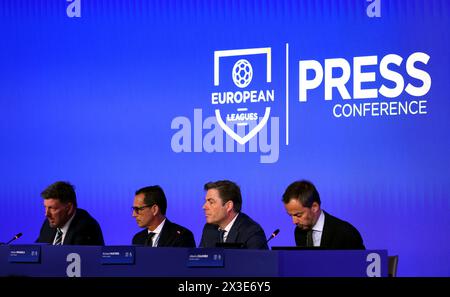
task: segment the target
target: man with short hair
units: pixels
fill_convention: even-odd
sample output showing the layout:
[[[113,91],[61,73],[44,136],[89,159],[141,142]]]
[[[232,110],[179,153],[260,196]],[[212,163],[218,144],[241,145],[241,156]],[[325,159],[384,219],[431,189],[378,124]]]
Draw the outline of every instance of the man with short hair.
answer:
[[[195,240],[192,232],[186,228],[172,222],[166,218],[167,200],[164,192],[161,187],[156,185],[142,188],[136,191],[134,199],[132,216],[136,219],[138,226],[146,229],[134,235],[132,242],[135,245],[143,245],[151,247],[195,247]]]
[[[46,219],[41,228],[39,237],[35,242],[42,243],[47,243],[55,245],[104,245],[103,235],[100,227],[97,221],[86,211],[77,207],[77,202],[74,187],[69,182],[58,181],[47,187],[41,194],[44,201],[45,213]]]
[[[207,222],[204,227],[201,240],[200,247],[216,247],[217,243],[230,243],[243,244],[244,247],[250,249],[268,249],[265,234],[261,226],[245,214],[241,212],[242,200],[241,192],[239,186],[232,181],[224,180],[206,183],[204,187],[206,193],[205,202],[203,206]]]
[[[318,247],[326,249],[365,249],[361,235],[356,228],[349,223],[341,220],[329,214],[321,209],[321,202],[319,194],[314,185],[308,181],[297,181],[288,186],[283,195],[283,202],[288,215],[292,217],[293,222],[296,226],[295,231],[295,240],[297,246],[314,247]]]

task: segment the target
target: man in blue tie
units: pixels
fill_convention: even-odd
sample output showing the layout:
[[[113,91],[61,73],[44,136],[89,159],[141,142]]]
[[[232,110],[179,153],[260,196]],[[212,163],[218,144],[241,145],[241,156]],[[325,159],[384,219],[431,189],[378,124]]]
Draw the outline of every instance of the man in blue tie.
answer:
[[[204,187],[206,193],[205,202],[203,206],[206,218],[206,223],[203,230],[200,246],[208,248],[215,247],[217,243],[229,243],[240,244],[249,249],[268,249],[265,234],[261,226],[245,214],[241,212],[242,200],[241,192],[239,186],[231,181],[224,180],[206,183]]]

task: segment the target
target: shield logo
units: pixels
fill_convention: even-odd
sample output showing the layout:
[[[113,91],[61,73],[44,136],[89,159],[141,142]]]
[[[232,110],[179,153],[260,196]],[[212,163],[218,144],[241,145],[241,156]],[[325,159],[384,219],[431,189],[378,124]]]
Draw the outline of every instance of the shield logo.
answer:
[[[270,105],[274,100],[274,91],[267,88],[271,81],[271,48],[253,48],[251,49],[225,50],[214,52],[214,86],[220,86],[221,92],[213,92],[211,97],[212,103],[215,107],[215,116],[218,123],[223,130],[233,139],[242,146],[260,132],[262,128],[266,125],[270,116],[271,109]],[[219,76],[225,74],[225,79],[220,83]],[[237,125],[237,131],[233,128]]]

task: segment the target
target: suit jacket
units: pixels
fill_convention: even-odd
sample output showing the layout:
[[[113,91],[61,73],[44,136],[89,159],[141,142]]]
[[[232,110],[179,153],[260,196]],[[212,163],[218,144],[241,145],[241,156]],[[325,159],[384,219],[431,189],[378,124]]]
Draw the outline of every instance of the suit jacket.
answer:
[[[158,247],[196,247],[194,237],[192,232],[186,228],[177,224],[173,223],[166,218],[166,220],[160,234],[160,237],[158,241]],[[147,238],[148,233],[147,229],[142,230],[142,231],[135,234],[132,240],[132,245],[144,245]]]
[[[356,228],[349,223],[345,221],[339,219],[329,214],[324,211],[325,219],[321,240],[320,248],[329,249],[365,249],[362,238],[360,234]],[[307,231],[303,230],[296,226],[295,231],[295,240],[297,246],[306,246]]]
[[[251,249],[268,249],[266,238],[265,234],[261,226],[244,213],[239,213],[239,214],[230,230],[226,240],[227,243],[243,243],[246,248]],[[215,247],[217,242],[219,242],[219,236],[218,225],[210,224],[206,223],[204,227],[201,240],[200,247],[210,248]]]
[[[86,211],[82,209],[77,208],[75,215],[64,238],[63,245],[104,245],[104,241],[101,229],[97,221]],[[42,243],[48,243],[52,244],[56,235],[56,228],[51,228],[47,219],[46,218],[41,228],[39,237],[35,242]]]

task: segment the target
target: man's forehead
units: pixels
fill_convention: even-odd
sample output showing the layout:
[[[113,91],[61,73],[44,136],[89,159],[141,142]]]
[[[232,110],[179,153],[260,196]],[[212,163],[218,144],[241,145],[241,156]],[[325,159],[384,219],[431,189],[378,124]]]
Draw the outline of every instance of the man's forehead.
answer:
[[[286,205],[285,203],[286,208],[292,211],[298,212],[300,211],[304,211],[305,209],[305,208],[302,204],[298,199],[291,199]]]
[[[136,195],[134,199],[136,201],[143,201],[145,199],[145,195],[143,193],[139,193],[141,194]]]
[[[218,191],[215,189],[211,189],[207,191],[206,195],[206,199],[220,199],[220,197]]]
[[[292,216],[300,215],[304,213],[304,211],[300,210],[287,210],[287,213]]]
[[[52,206],[56,207],[62,205],[62,204],[59,199],[53,198],[47,198],[49,199],[44,199],[44,205],[47,206]]]

